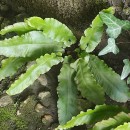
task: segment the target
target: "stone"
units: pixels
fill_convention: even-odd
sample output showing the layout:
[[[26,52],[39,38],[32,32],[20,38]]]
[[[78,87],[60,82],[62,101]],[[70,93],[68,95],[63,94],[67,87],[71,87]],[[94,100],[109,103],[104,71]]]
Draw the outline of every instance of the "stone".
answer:
[[[42,92],[40,93],[39,93],[38,97],[43,105],[47,107],[49,107],[51,104],[51,93],[49,92]]]
[[[13,104],[13,100],[12,99],[9,95],[5,95],[4,97],[3,95],[0,99],[0,107],[2,107]]]
[[[40,75],[38,79],[38,81],[42,84],[40,85],[46,86],[47,84],[47,79],[45,75]]]
[[[0,11],[2,12],[6,12],[10,9],[9,8],[8,6],[4,4],[0,4]]]
[[[35,107],[35,111],[39,113],[39,112],[43,111],[44,108],[43,105],[42,106],[39,102]]]
[[[53,117],[51,115],[47,114],[48,115],[44,115],[43,119],[42,117],[42,122],[47,126],[49,126],[53,121]]]

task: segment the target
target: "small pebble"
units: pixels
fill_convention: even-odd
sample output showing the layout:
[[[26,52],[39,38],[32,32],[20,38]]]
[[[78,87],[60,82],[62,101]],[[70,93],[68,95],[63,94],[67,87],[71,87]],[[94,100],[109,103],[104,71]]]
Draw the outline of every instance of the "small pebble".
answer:
[[[43,92],[39,93],[38,97],[43,105],[46,107],[49,107],[51,104],[51,99],[52,101],[51,97],[51,93],[49,92]]]
[[[50,115],[44,115],[43,119],[42,117],[42,122],[47,125],[50,125],[53,121],[53,117]]]
[[[35,107],[35,111],[39,113],[39,112],[43,111],[43,107],[44,108],[39,102]]]
[[[8,105],[13,104],[13,100],[12,99],[9,95],[6,95],[0,98],[0,107],[3,107]]]
[[[45,75],[40,75],[38,79],[38,81],[42,84],[40,85],[46,86],[47,84],[47,79]]]

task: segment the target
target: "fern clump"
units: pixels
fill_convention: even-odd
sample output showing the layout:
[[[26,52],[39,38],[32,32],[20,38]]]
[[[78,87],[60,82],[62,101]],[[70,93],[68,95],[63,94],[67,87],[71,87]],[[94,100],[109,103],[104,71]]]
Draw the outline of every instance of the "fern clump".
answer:
[[[56,130],[68,129],[76,126],[85,124],[90,125],[92,130],[105,130],[114,128],[118,130],[121,127],[128,127],[129,123],[124,125],[124,122],[130,122],[129,111],[123,108],[116,106],[103,105],[106,99],[105,95],[109,96],[113,100],[117,102],[123,103],[127,102],[130,98],[130,94],[128,86],[130,82],[130,64],[129,59],[124,59],[124,67],[121,76],[118,74],[103,61],[98,57],[92,54],[93,50],[100,44],[104,30],[106,29],[106,32],[108,36],[108,45],[104,49],[99,52],[99,56],[104,55],[111,52],[115,54],[119,53],[119,49],[116,43],[116,39],[120,34],[122,30],[130,30],[130,22],[128,21],[117,19],[114,15],[114,8],[113,7],[106,9],[102,10],[95,18],[92,23],[91,26],[84,31],[84,36],[81,37],[78,48],[75,49],[76,58],[66,53],[66,48],[71,47],[71,45],[76,43],[76,38],[71,31],[67,26],[52,18],[47,18],[43,19],[39,17],[32,17],[27,19],[23,22],[16,23],[12,25],[6,27],[0,31],[1,36],[7,33],[14,32],[18,35],[11,38],[5,39],[0,41],[0,54],[8,57],[2,61],[2,65],[0,69],[0,80],[10,76],[14,75],[21,66],[25,63],[29,61],[35,61],[35,63],[22,74],[15,82],[11,84],[10,88],[6,91],[8,95],[13,95],[21,93],[25,89],[33,83],[40,75],[46,73],[54,66],[62,62],[62,66],[58,78],[59,83],[57,89],[58,97],[58,114],[60,126]],[[77,102],[79,92],[82,97],[95,104],[96,105],[95,109],[87,110],[87,112],[82,112],[79,114],[78,104]],[[124,79],[128,77],[127,82]],[[104,27],[107,26],[107,29]]]

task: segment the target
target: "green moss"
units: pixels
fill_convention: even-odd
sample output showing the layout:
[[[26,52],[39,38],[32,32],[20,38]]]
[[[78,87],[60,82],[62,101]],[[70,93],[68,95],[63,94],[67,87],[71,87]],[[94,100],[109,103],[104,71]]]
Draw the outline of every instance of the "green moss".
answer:
[[[24,130],[22,129],[26,130],[27,128],[27,124],[24,120],[23,118],[17,116],[16,113],[16,107],[12,105],[11,106],[1,107],[0,110],[0,130]]]

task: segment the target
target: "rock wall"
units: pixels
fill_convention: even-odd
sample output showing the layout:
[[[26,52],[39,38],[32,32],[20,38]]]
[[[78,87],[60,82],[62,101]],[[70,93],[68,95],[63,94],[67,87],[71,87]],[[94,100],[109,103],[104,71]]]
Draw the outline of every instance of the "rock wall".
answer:
[[[32,16],[36,15],[44,18],[47,17],[51,17],[55,18],[68,25],[69,26],[74,27],[79,29],[84,27],[85,26],[96,16],[99,11],[108,6],[107,0],[0,0],[5,2],[12,6],[13,9],[18,11],[19,10],[24,8],[27,12],[29,14]]]

